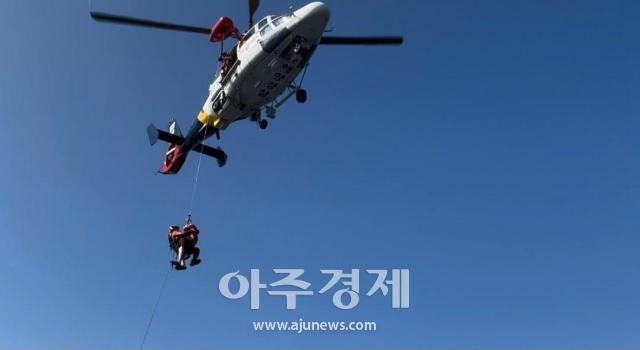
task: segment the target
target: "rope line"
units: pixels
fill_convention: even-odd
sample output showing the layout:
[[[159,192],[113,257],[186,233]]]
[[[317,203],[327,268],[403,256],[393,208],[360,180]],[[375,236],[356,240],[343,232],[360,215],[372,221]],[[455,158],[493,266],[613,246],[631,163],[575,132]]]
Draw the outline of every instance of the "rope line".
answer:
[[[163,294],[169,274],[173,267],[170,267],[165,275],[159,291],[158,297],[153,308],[152,312],[144,333],[139,350],[143,350],[147,338],[154,319],[155,315]],[[198,179],[201,166],[201,162],[203,153],[200,151],[197,168],[196,175],[194,181],[190,202],[189,206],[188,217],[190,219],[192,212],[193,204],[197,187]],[[208,128],[208,124],[205,124],[203,137],[202,142],[203,146],[206,139]]]
[[[166,283],[168,279],[169,274],[171,270],[171,266],[167,271],[163,280],[158,297],[156,301],[146,328],[143,337],[139,350],[143,350],[147,337],[155,316],[158,307],[165,288]]]
[[[188,216],[190,219],[192,212],[193,204],[197,187],[198,180],[203,152],[200,152],[198,162],[196,174],[194,183],[192,191],[190,203],[189,205]],[[204,133],[202,143],[203,147],[206,139],[208,126],[208,123],[205,123]]]

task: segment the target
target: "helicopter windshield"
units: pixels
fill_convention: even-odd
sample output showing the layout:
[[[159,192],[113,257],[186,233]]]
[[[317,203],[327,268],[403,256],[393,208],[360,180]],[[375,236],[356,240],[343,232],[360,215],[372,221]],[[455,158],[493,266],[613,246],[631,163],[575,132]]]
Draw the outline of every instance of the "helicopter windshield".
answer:
[[[270,29],[269,22],[272,16],[268,16],[268,17],[263,18],[259,23],[249,29],[245,34],[244,38],[245,40],[247,39],[256,32],[260,32],[261,36],[269,32],[271,28]]]
[[[258,28],[258,30],[262,30],[268,23],[268,21],[269,17],[266,17],[260,21],[257,26]]]
[[[283,23],[285,21],[285,17],[281,16],[276,16],[278,17],[273,18],[271,22],[272,22],[273,26],[276,27]]]
[[[267,34],[272,31],[275,27],[277,27],[286,21],[286,17],[284,16],[269,16],[260,21],[260,22],[257,26],[261,36],[263,36]]]
[[[267,25],[260,31],[260,35],[263,36],[267,34],[272,31],[273,27],[271,25]]]

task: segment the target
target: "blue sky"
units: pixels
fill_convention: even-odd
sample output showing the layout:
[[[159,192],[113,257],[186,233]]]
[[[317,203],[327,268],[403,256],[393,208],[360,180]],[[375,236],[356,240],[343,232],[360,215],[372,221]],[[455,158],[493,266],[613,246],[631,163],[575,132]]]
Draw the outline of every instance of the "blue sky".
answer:
[[[202,231],[203,265],[170,276],[145,348],[154,349],[197,348],[550,348],[627,348],[640,346],[639,182],[640,174],[640,65],[640,5],[632,1],[482,1],[376,1],[329,1],[335,35],[404,34],[406,44],[399,48],[322,48],[317,51],[305,81],[310,97],[306,105],[287,104],[265,132],[250,123],[237,123],[223,133],[220,145],[231,155],[224,169],[204,159],[193,214]],[[149,122],[159,125],[176,116],[185,130],[202,106],[217,60],[218,49],[203,36],[101,24],[90,21],[87,1],[6,1],[0,2],[0,106],[3,158],[0,204],[4,264],[0,264],[0,349],[133,349],[138,347],[167,266],[166,226],[185,219],[198,158],[192,156],[179,176],[156,176],[165,146],[149,147],[144,130]],[[411,269],[411,309],[393,311],[388,297],[363,298],[354,311],[334,309],[329,294],[299,299],[297,311],[286,311],[282,299],[263,295],[260,311],[250,311],[248,297],[235,302],[221,297],[216,287],[223,274],[239,270],[247,276],[250,268],[260,268],[268,279],[272,268],[304,268],[315,291],[326,282],[319,269]],[[208,27],[221,15],[231,16],[242,28],[246,21],[245,4],[228,1],[93,1],[93,9]],[[274,334],[253,332],[250,321],[299,319],[378,321],[376,333]],[[264,1],[257,16],[283,12],[304,2]]]

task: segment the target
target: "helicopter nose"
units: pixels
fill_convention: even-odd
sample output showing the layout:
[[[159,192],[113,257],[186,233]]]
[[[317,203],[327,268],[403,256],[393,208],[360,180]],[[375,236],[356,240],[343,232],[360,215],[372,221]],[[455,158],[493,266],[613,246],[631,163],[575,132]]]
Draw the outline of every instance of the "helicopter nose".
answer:
[[[328,6],[321,2],[312,2],[294,12],[294,15],[307,25],[316,28],[322,28],[322,32],[325,29],[330,17],[330,11]]]

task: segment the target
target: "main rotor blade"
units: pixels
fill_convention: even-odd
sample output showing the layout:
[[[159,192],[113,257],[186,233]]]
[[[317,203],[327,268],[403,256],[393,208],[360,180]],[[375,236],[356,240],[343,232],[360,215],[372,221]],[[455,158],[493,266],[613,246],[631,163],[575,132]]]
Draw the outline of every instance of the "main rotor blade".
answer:
[[[249,25],[250,27],[253,26],[254,20],[253,22],[253,17],[259,6],[260,2],[259,0],[249,0]]]
[[[403,37],[397,36],[369,37],[345,37],[325,36],[320,39],[320,44],[329,45],[401,45],[403,42]]]
[[[187,32],[203,34],[210,34],[211,30],[210,28],[199,27],[163,22],[156,21],[131,17],[91,11],[90,14],[93,19],[97,21],[129,25],[140,26],[152,28]]]

